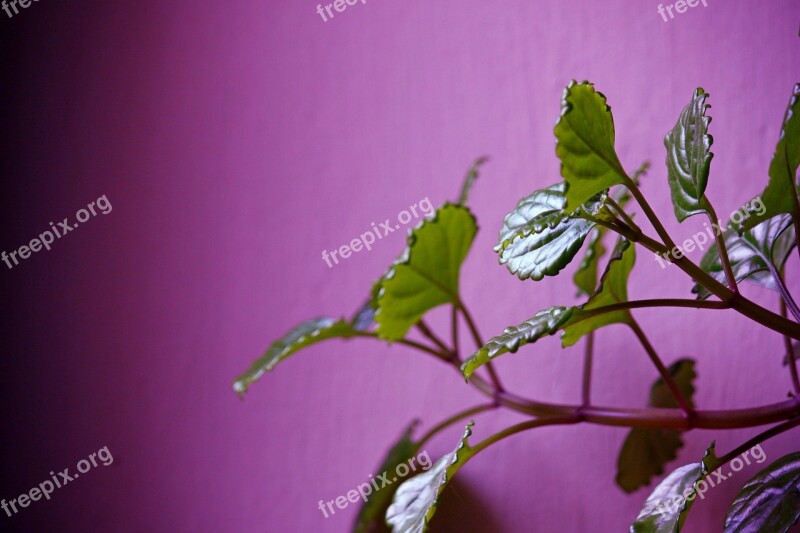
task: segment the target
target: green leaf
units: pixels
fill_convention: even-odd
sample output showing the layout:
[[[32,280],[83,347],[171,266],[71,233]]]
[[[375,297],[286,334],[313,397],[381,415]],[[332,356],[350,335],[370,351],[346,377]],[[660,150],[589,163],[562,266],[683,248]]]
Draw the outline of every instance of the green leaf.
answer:
[[[666,463],[676,458],[678,450],[683,446],[681,431],[672,429],[633,428],[628,434],[618,457],[616,482],[624,490],[629,493],[650,483],[652,478],[662,474]],[[681,359],[670,366],[669,371],[684,396],[691,404],[694,391],[693,381],[696,377],[693,360]],[[649,406],[657,408],[673,408],[678,407],[677,403],[663,379],[659,378],[651,388]]]
[[[366,502],[362,506],[354,526],[354,533],[367,533],[383,525],[386,512],[400,484],[393,484],[384,487],[380,490],[370,495]],[[400,439],[390,450],[377,472],[396,472],[398,466],[408,462],[419,450],[419,444],[411,440],[411,435],[419,421],[414,421],[409,426]]]
[[[573,209],[588,201],[594,195],[616,184],[625,183],[627,177],[615,151],[615,135],[613,117],[604,95],[594,89],[593,83],[585,82],[578,84],[573,79],[563,92],[561,114],[555,127],[556,145],[556,153],[561,162],[561,173],[567,184],[566,201],[568,208]]]
[[[251,384],[260,378],[264,373],[273,369],[276,365],[301,349],[325,340],[335,338],[350,338],[357,332],[350,323],[343,319],[338,320],[327,317],[321,317],[304,322],[273,343],[261,358],[257,359],[247,371],[236,379],[233,386],[234,390],[241,394],[245,393]]]
[[[521,280],[528,279],[540,280],[546,275],[555,276],[572,260],[579,250],[590,230],[595,226],[596,220],[605,220],[613,218],[605,205],[606,191],[600,192],[579,208],[570,213],[564,211],[566,199],[563,182],[542,190],[538,190],[520,201],[512,212],[506,215],[495,250],[500,256],[500,264],[506,264],[511,273],[517,275]]]
[[[466,205],[470,191],[479,175],[479,168],[490,159],[486,156],[482,156],[475,161],[465,176],[458,202],[456,203],[459,205]]]
[[[776,215],[786,213],[800,216],[797,207],[796,200],[797,196],[796,179],[797,170],[800,165],[800,82],[794,88],[783,121],[778,143],[769,168],[769,174],[770,178],[768,184],[760,196],[766,209],[762,214],[753,214],[744,221],[742,229],[748,229]]]
[[[476,453],[468,444],[467,439],[472,433],[473,421],[466,426],[465,431],[453,453],[441,457],[429,470],[405,481],[400,485],[386,514],[386,523],[391,526],[394,533],[420,533],[426,531],[429,523],[435,512],[442,492],[455,473]]]
[[[676,217],[681,222],[691,215],[711,211],[705,195],[710,166],[714,154],[709,151],[714,139],[707,132],[711,118],[706,116],[706,111],[710,106],[704,103],[709,94],[699,87],[695,92],[691,101],[683,110],[676,125],[666,136],[664,141],[667,151],[668,178]]]
[[[597,286],[599,259],[605,254],[606,250],[602,243],[602,239],[605,233],[604,228],[600,227],[595,227],[592,232],[584,257],[573,277],[573,280],[578,289],[578,296],[584,295],[589,296],[596,290]]]
[[[725,520],[724,533],[745,533],[754,531],[776,533],[786,533],[800,518],[800,453],[793,453],[782,458],[760,472],[746,483],[735,499]]]
[[[714,452],[714,443],[712,443],[701,462],[687,465],[678,468],[669,475],[658,485],[647,499],[643,508],[630,529],[631,533],[679,533],[697,494],[696,488],[698,483],[706,478],[710,472],[718,466],[719,461]]]
[[[410,233],[406,249],[383,278],[377,300],[377,311],[375,317],[378,335],[383,339],[392,340],[402,339],[410,328],[429,310],[443,304],[459,302],[459,279],[460,269],[477,232],[477,223],[468,208],[451,204],[446,204],[435,212],[432,218],[426,219]]]
[[[476,370],[498,356],[510,352],[515,353],[521,346],[534,342],[544,336],[554,334],[567,322],[575,308],[571,307],[553,307],[539,312],[535,316],[519,325],[506,328],[502,335],[492,338],[478,351],[465,360],[460,368],[467,381]]]
[[[735,278],[737,283],[745,279],[760,286],[774,290],[778,289],[775,280],[770,271],[772,265],[779,273],[796,244],[791,216],[785,214],[774,217],[739,235],[733,228],[723,232],[723,237]],[[721,283],[725,283],[726,278],[720,259],[717,245],[714,243],[703,256],[700,267]],[[698,294],[698,299],[706,299],[712,294],[701,285],[695,285],[691,292]]]
[[[620,237],[617,242],[608,265],[601,279],[600,286],[585,304],[576,309],[565,326],[562,335],[562,345],[566,347],[574,344],[584,335],[601,327],[617,323],[631,323],[630,311],[622,310],[591,316],[591,311],[598,308],[627,301],[627,281],[635,261],[635,252],[629,241]]]

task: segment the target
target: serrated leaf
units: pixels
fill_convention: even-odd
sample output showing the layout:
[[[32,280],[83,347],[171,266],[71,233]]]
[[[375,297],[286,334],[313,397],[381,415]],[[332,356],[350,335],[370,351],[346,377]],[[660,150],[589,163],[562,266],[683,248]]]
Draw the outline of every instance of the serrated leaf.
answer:
[[[800,518],[800,453],[793,453],[780,459],[763,470],[746,483],[732,504],[725,521],[724,533],[742,533],[755,532],[786,533]]]
[[[795,202],[797,197],[796,180],[797,171],[800,164],[800,83],[795,85],[784,116],[777,146],[769,167],[769,174],[770,178],[768,184],[760,196],[766,209],[762,214],[754,213],[744,221],[741,229],[749,229],[765,220],[780,214],[789,213],[795,216],[800,216]]]
[[[386,523],[391,526],[394,533],[420,533],[426,531],[429,523],[434,514],[443,490],[452,477],[474,453],[467,440],[472,433],[473,421],[466,426],[465,431],[456,448],[452,453],[442,457],[428,470],[412,478],[405,481],[400,485],[386,514]]]
[[[326,317],[321,317],[304,322],[273,343],[261,358],[257,359],[247,371],[236,379],[233,386],[234,390],[241,394],[245,393],[251,384],[260,378],[264,373],[273,369],[276,365],[301,349],[325,340],[335,338],[350,338],[357,332],[349,322],[343,319],[337,319]]]
[[[542,337],[556,333],[568,320],[575,308],[571,307],[553,307],[539,312],[535,316],[519,325],[506,328],[502,335],[492,338],[478,351],[465,360],[461,366],[462,373],[467,381],[477,369],[499,356],[508,352],[515,353],[521,346],[534,342]]]
[[[615,135],[613,117],[604,95],[596,91],[592,83],[586,82],[578,84],[573,79],[563,92],[561,114],[555,127],[556,145],[556,153],[561,162],[561,173],[567,184],[566,199],[567,209],[573,209],[588,201],[592,196],[616,184],[625,183],[626,175],[615,151]]]
[[[354,525],[354,533],[367,533],[383,526],[387,509],[400,484],[393,484],[384,487],[369,496],[361,508]],[[419,421],[413,421],[401,437],[390,450],[377,472],[396,472],[398,465],[407,463],[411,457],[415,456],[419,450],[419,444],[411,440],[411,434]]]
[[[668,429],[634,428],[629,432],[623,445],[618,459],[616,482],[624,490],[630,493],[650,483],[652,478],[662,474],[666,463],[676,458],[677,452],[683,445],[680,430]],[[687,359],[680,359],[670,366],[669,371],[685,398],[693,405],[692,399],[694,391],[693,382],[695,378],[694,361]],[[671,391],[660,377],[651,388],[649,406],[657,408],[674,408],[678,406]]]
[[[482,165],[486,163],[489,159],[486,155],[477,159],[467,173],[464,179],[460,195],[457,204],[460,205],[466,205],[469,194],[475,182],[479,176],[479,170]]]
[[[468,208],[451,204],[446,204],[435,212],[433,216],[423,221],[409,234],[407,247],[403,253],[394,263],[382,280],[377,302],[376,322],[378,335],[383,339],[394,340],[402,339],[410,328],[429,310],[446,303],[458,304],[459,300],[459,279],[460,269],[477,232],[477,223]]]
[[[691,101],[683,110],[675,126],[666,136],[664,141],[667,151],[668,178],[676,217],[681,222],[691,215],[710,211],[708,202],[705,195],[710,166],[714,154],[709,151],[714,139],[707,132],[711,118],[706,116],[706,110],[710,107],[704,102],[709,95],[700,87],[695,92]]]
[[[760,286],[777,291],[777,285],[770,271],[770,263],[779,272],[782,268],[796,244],[791,216],[786,214],[774,217],[739,235],[734,229],[729,229],[722,233],[730,261],[732,270],[737,283],[745,279]],[[720,282],[725,283],[726,278],[720,259],[717,246],[715,242],[705,253],[700,264],[702,269]],[[712,294],[701,285],[695,285],[691,292],[698,294],[698,299],[706,299]]]
[[[696,496],[696,485],[718,466],[719,461],[714,452],[714,443],[712,443],[701,462],[682,466],[670,473],[654,490],[647,499],[642,510],[630,528],[630,533],[679,533]]]
[[[601,279],[600,286],[585,304],[575,309],[566,325],[562,334],[562,345],[566,347],[574,344],[584,335],[601,327],[617,323],[631,323],[630,313],[626,310],[620,310],[593,316],[589,312],[600,307],[627,301],[627,281],[635,261],[635,251],[628,240],[620,237],[617,242],[607,267]]]
[[[564,210],[566,200],[563,182],[542,190],[538,190],[519,202],[513,211],[506,215],[495,250],[500,256],[500,264],[506,264],[510,272],[523,280],[528,279],[540,280],[546,275],[555,276],[574,258],[589,232],[595,225],[595,220],[611,219],[612,216],[605,205],[606,192],[602,191],[577,209],[569,213]]]

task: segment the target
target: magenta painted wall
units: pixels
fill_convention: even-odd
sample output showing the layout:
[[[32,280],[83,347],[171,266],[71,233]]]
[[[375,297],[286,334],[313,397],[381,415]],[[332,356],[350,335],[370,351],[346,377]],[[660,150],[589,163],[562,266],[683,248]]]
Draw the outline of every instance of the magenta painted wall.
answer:
[[[325,343],[291,359],[265,378],[240,402],[230,382],[275,338],[297,322],[321,314],[350,314],[405,243],[399,231],[330,270],[319,257],[427,196],[436,204],[455,197],[464,171],[477,155],[492,156],[470,201],[482,228],[462,273],[463,292],[486,338],[550,305],[575,303],[569,277],[521,283],[503,269],[491,250],[503,216],[522,195],[560,180],[552,133],[563,86],[572,78],[592,80],[609,98],[617,125],[617,149],[626,168],[653,161],[642,187],[676,239],[688,237],[701,227],[700,216],[680,225],[673,219],[666,181],[662,139],[697,85],[711,92],[715,154],[708,194],[723,217],[761,190],[791,86],[800,80],[797,1],[711,0],[665,24],[652,0],[577,1],[368,0],[323,23],[312,2],[41,2],[1,24],[15,100],[5,102],[15,175],[2,194],[21,214],[5,215],[4,249],[12,249],[104,193],[114,210],[3,276],[16,324],[7,334],[5,453],[2,497],[13,497],[105,445],[116,460],[2,524],[12,530],[131,531],[348,531],[356,505],[325,520],[316,503],[345,493],[374,474],[387,446],[415,416],[429,424],[483,399],[451,370],[412,351],[363,341]],[[624,495],[614,484],[615,461],[625,430],[582,426],[527,432],[486,451],[462,471],[437,520],[440,530],[569,532],[626,530],[650,490]],[[781,340],[732,313],[638,311],[636,315],[666,360],[690,355],[698,360],[698,404],[707,408],[743,407],[782,400],[790,389]],[[497,368],[511,389],[538,399],[575,403],[579,397],[581,348],[562,351],[554,337],[498,361]],[[616,326],[598,333],[595,400],[611,406],[643,405],[655,372],[628,330]],[[634,297],[687,296],[692,284],[674,268],[662,271],[649,254],[640,252],[630,292]],[[717,531],[734,492],[757,470],[750,466],[693,508],[688,531]],[[698,459],[712,438],[726,451],[757,431],[692,432],[674,467]],[[519,418],[506,414],[477,417],[476,438],[486,436]],[[771,460],[796,447],[797,434],[787,434],[763,447]],[[456,427],[427,445],[432,458],[450,450],[461,431]],[[777,295],[747,286],[744,291],[759,302],[777,309]],[[800,290],[795,256],[789,266],[791,289]]]

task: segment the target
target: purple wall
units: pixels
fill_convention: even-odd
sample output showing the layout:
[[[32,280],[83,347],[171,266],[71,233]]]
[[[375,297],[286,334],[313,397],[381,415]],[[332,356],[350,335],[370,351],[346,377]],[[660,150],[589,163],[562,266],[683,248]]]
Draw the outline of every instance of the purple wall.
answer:
[[[389,348],[367,340],[322,344],[284,363],[239,401],[230,383],[268,343],[297,322],[321,314],[351,313],[405,242],[399,231],[330,270],[319,257],[427,196],[436,204],[455,197],[464,169],[480,154],[492,155],[470,202],[482,228],[462,273],[463,293],[486,338],[550,305],[575,303],[569,277],[522,283],[507,273],[491,250],[503,216],[522,195],[560,180],[552,133],[563,86],[572,78],[592,80],[607,95],[615,115],[619,158],[631,169],[647,158],[655,165],[642,187],[675,238],[687,238],[701,228],[700,216],[680,225],[674,221],[665,179],[663,138],[697,85],[711,92],[715,154],[708,194],[723,217],[762,189],[790,88],[800,77],[797,31],[800,7],[796,1],[711,0],[665,24],[651,0],[501,2],[368,0],[323,23],[312,2],[52,2],[44,0],[0,23],[6,60],[3,139],[12,179],[3,185],[4,250],[12,250],[104,193],[114,208],[2,276],[13,325],[5,335],[3,441],[6,446],[0,497],[11,498],[106,445],[115,459],[10,519],[0,514],[0,524],[13,530],[132,531],[348,531],[356,505],[325,520],[316,503],[345,493],[374,474],[387,446],[415,416],[429,424],[483,399],[446,366],[398,346]],[[614,484],[615,463],[625,430],[583,426],[527,432],[490,449],[464,469],[437,520],[442,530],[503,531],[623,531],[635,517],[649,489],[625,496]],[[782,400],[790,388],[781,339],[735,314],[715,311],[638,311],[636,316],[666,360],[690,355],[698,360],[698,404],[705,408],[743,407]],[[562,352],[555,337],[498,361],[497,368],[512,390],[537,398],[574,403],[579,398],[581,347]],[[595,402],[612,406],[643,405],[655,372],[628,330],[615,326],[598,333]],[[674,268],[662,271],[648,253],[640,252],[630,291],[632,297],[689,296],[690,282]],[[693,508],[689,531],[716,531],[733,494],[757,470],[750,466]],[[697,460],[712,438],[724,452],[758,430],[692,432],[673,467]],[[506,413],[477,417],[477,439],[520,418]],[[461,431],[455,427],[426,446],[432,458],[450,450]],[[796,435],[787,434],[763,446],[770,461],[791,449]],[[777,295],[747,286],[745,294],[776,310]],[[796,255],[789,265],[791,289],[799,291]]]

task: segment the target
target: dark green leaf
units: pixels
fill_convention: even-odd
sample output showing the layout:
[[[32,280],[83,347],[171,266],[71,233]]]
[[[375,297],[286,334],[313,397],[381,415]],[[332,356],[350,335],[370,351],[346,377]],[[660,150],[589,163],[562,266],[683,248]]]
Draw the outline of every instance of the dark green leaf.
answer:
[[[706,111],[710,106],[704,103],[709,94],[699,87],[695,92],[691,102],[683,109],[677,123],[665,139],[669,183],[676,217],[681,222],[691,215],[709,211],[709,205],[705,195],[711,160],[714,154],[709,151],[714,139],[707,132],[711,118],[706,116]]]
[[[465,464],[474,453],[467,440],[472,433],[473,422],[469,422],[463,435],[454,451],[450,454],[443,456],[428,470],[416,476],[405,481],[400,485],[386,514],[386,523],[391,526],[394,533],[420,533],[426,531],[429,523],[435,512],[442,492],[455,473]]]
[[[770,178],[767,186],[760,196],[766,209],[760,214],[756,213],[745,220],[741,229],[749,229],[762,222],[779,214],[789,213],[795,216],[800,216],[797,210],[796,200],[797,196],[796,181],[797,170],[800,165],[800,83],[795,85],[783,121],[778,143],[769,168],[769,174]]]
[[[479,168],[489,160],[488,156],[484,156],[477,159],[467,173],[464,180],[457,205],[466,205],[470,191],[479,175]]]
[[[630,323],[630,313],[626,310],[622,310],[591,316],[590,311],[606,306],[627,301],[627,281],[635,261],[635,252],[629,241],[620,237],[617,242],[608,265],[601,279],[600,286],[584,305],[575,310],[564,328],[562,335],[562,343],[564,347],[573,345],[584,335],[601,327],[617,323]]]
[[[380,529],[384,523],[386,512],[392,499],[400,484],[393,484],[384,487],[380,490],[370,495],[367,501],[362,506],[354,526],[354,533],[368,533],[375,529]],[[411,434],[419,421],[414,421],[406,430],[400,439],[391,449],[377,472],[396,472],[398,465],[406,463],[419,451],[419,444],[411,440]]]
[[[745,533],[754,532],[785,533],[800,519],[800,453],[794,453],[782,458],[760,472],[756,476],[746,483],[732,504],[725,521],[724,533]]]
[[[574,307],[553,307],[539,312],[535,316],[519,325],[506,328],[502,335],[492,338],[478,351],[465,360],[461,367],[462,374],[468,380],[476,370],[498,356],[510,352],[514,353],[523,345],[534,342],[540,338],[557,332],[573,313]]]
[[[544,189],[536,191],[518,203],[515,209],[506,216],[495,251],[500,254],[500,264],[507,264],[509,271],[522,279],[540,280],[546,275],[555,276],[572,260],[582,245],[588,233],[595,225],[595,220],[605,220],[613,218],[605,205],[606,192],[601,192],[579,208],[570,213],[564,212],[565,200],[563,182]]]
[[[442,304],[459,302],[459,279],[460,269],[478,230],[475,219],[467,207],[445,204],[430,218],[426,219],[410,233],[405,251],[394,263],[383,279],[377,301],[378,308],[374,319],[378,322],[377,332],[381,338],[392,340],[402,339],[410,328],[429,310]]]
[[[613,117],[604,95],[596,91],[591,83],[585,82],[578,84],[573,80],[565,89],[563,94],[561,114],[555,127],[556,145],[556,152],[561,162],[561,173],[568,186],[566,197],[567,208],[572,210],[586,202],[594,195],[626,180],[626,175],[615,151],[615,135]]]
[[[255,361],[249,370],[237,378],[233,386],[235,391],[241,394],[246,392],[251,383],[259,379],[265,372],[273,369],[277,364],[303,348],[331,338],[350,338],[356,333],[351,324],[342,318],[338,320],[327,317],[321,317],[304,322],[273,343],[261,358]]]
[[[631,533],[678,533],[682,528],[689,510],[696,496],[696,485],[705,478],[720,462],[714,452],[714,444],[712,443],[701,462],[683,466],[675,470],[658,485],[647,499],[643,508],[630,529]]]
[[[677,452],[683,445],[680,430],[669,429],[633,428],[629,433],[623,445],[618,459],[616,483],[627,492],[632,492],[650,483],[652,478],[662,474],[666,463],[676,458]],[[682,359],[675,362],[669,369],[670,374],[680,389],[683,395],[691,404],[694,391],[693,382],[696,376],[694,369],[694,360]],[[663,379],[659,378],[651,388],[649,406],[657,408],[674,408],[678,405]]]
[[[777,290],[776,282],[770,271],[770,264],[779,272],[788,258],[796,243],[791,217],[785,214],[774,217],[739,235],[734,229],[728,229],[722,234],[735,278],[738,283],[745,279],[762,287]],[[720,282],[725,283],[726,279],[716,243],[705,252],[700,264],[701,268]],[[699,299],[706,299],[712,294],[700,285],[695,285],[692,291],[697,294]]]

